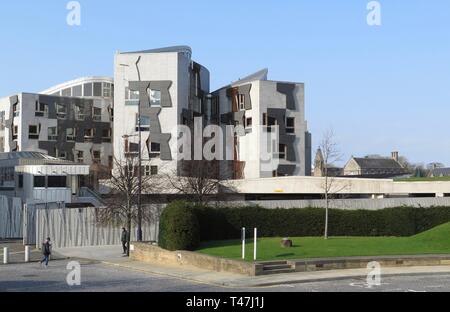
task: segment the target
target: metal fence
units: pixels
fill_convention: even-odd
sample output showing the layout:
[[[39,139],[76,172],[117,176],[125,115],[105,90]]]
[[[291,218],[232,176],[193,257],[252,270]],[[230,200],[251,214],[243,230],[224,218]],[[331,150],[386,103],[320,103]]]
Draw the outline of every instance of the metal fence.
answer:
[[[3,196],[0,196],[0,238],[6,239],[17,238],[22,238],[23,234],[23,214],[22,203],[20,198],[15,198]]]
[[[98,246],[103,245],[116,245],[120,244],[122,224],[112,223],[105,225],[98,223],[96,210],[101,208],[67,208],[48,205],[45,207],[39,206],[35,207],[36,231],[36,245],[39,245],[45,238],[50,237],[53,242],[53,246],[58,248],[67,247]],[[157,222],[150,223],[144,222],[142,229],[143,241],[156,241],[158,237],[158,226]],[[136,227],[132,226],[131,239],[132,241],[137,239],[137,234]]]

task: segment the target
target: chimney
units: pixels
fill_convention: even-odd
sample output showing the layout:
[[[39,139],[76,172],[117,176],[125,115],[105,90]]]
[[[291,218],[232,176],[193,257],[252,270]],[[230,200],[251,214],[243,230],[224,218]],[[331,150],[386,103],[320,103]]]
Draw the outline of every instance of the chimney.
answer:
[[[398,162],[399,160],[399,152],[395,152],[397,151],[391,153],[392,157],[392,159],[393,159]]]

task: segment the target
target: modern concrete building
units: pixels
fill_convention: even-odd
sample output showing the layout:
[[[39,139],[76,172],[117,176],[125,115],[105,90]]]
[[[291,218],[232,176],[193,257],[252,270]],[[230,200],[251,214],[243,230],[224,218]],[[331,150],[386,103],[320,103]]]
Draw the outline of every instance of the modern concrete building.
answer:
[[[224,152],[221,159],[221,172],[232,172],[226,177],[236,179],[311,174],[311,136],[307,129],[304,112],[304,85],[300,83],[292,83],[272,81],[267,80],[267,70],[263,70],[220,89],[210,94],[209,70],[191,59],[191,48],[184,46],[115,54],[115,94],[114,153],[117,159],[138,151],[139,137],[139,102],[141,114],[140,126],[141,132],[141,148],[145,174],[156,174],[162,171],[176,171],[181,174],[177,140],[181,125],[191,129],[192,136],[199,136],[194,130],[196,122],[200,121],[200,131],[210,124],[223,126],[225,134],[225,125],[242,126],[246,129],[229,142],[224,139],[222,148]],[[277,167],[269,169],[264,167],[261,160],[262,148],[260,143],[263,132],[270,132],[272,126],[277,126],[279,133],[278,144],[271,154],[279,160]],[[233,155],[231,162],[226,156],[227,153]]]
[[[234,141],[227,143],[227,149],[226,153],[234,155],[233,172],[233,178],[241,179],[248,178],[261,178],[283,176],[304,176],[311,175],[311,135],[307,129],[307,123],[305,119],[304,84],[300,83],[274,81],[268,80],[268,70],[264,69],[258,72],[213,92],[211,98],[210,118],[212,123],[217,122],[223,126],[229,125],[242,126],[245,130],[237,134]],[[276,131],[276,145],[273,149],[270,143],[266,145],[264,140],[269,139],[265,134]],[[275,168],[270,166],[262,156],[266,153],[271,153],[271,159],[277,159]]]
[[[62,84],[37,94],[33,93],[21,93],[0,100],[0,152],[19,152],[24,151],[41,152],[53,157],[91,165],[91,172],[103,172],[107,173],[111,169],[113,152],[112,143],[113,99],[114,85],[112,79],[101,77],[88,77],[79,79]]]
[[[115,57],[115,110],[114,133],[114,154],[118,161],[127,155],[138,152],[139,136],[139,104],[141,116],[140,124],[141,134],[141,147],[144,171],[148,175],[155,175],[163,171],[169,173],[178,172],[178,164],[177,133],[179,125],[187,124],[196,116],[201,115],[203,107],[206,103],[206,96],[209,92],[209,71],[205,68],[191,59],[192,50],[188,47],[180,46],[167,48],[134,52],[117,53]]]

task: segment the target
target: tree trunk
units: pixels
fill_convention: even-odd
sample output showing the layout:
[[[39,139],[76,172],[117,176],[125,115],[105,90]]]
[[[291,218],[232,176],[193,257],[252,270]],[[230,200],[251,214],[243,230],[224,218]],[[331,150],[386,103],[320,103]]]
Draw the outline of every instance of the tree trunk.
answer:
[[[127,217],[127,229],[128,233],[127,242],[127,257],[131,256],[130,255],[131,237],[131,222],[132,222],[131,218],[131,214],[128,214]]]
[[[328,238],[328,215],[329,205],[328,198],[328,194],[326,194],[326,203],[325,220],[325,230],[324,237],[326,241]]]

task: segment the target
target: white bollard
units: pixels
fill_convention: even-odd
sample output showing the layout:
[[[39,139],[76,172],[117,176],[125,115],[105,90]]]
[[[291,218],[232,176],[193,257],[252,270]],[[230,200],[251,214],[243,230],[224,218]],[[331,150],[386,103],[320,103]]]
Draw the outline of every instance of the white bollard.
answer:
[[[30,246],[25,246],[25,261],[26,263],[30,262],[30,254],[31,250]]]
[[[254,261],[256,261],[257,257],[257,228],[255,228],[254,231]]]
[[[245,227],[243,228],[242,229],[242,259],[246,260],[245,259],[245,239],[246,241],[245,234],[245,229],[246,231]]]
[[[4,247],[3,252],[3,264],[8,264],[9,258],[9,249],[8,247]]]

